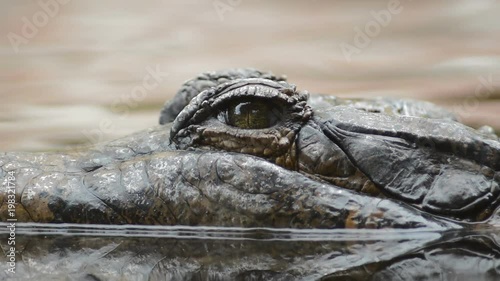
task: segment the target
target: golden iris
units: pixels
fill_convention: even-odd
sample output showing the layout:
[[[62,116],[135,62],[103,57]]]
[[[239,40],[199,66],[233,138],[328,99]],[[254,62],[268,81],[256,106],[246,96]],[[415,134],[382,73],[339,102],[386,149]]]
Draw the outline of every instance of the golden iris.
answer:
[[[243,129],[259,129],[268,128],[276,124],[278,117],[272,103],[271,102],[257,101],[239,101],[228,104],[226,114],[226,124]]]

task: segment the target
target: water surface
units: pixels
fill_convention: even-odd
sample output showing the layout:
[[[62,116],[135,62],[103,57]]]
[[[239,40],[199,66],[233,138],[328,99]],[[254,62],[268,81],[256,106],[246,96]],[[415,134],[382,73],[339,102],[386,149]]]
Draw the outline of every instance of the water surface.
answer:
[[[319,230],[263,229],[171,226],[131,226],[79,225],[66,224],[52,225],[28,223],[17,225],[16,238],[17,256],[16,275],[7,275],[3,270],[0,276],[14,278],[8,280],[27,280],[33,278],[44,280],[91,280],[307,280],[323,278],[329,280],[348,276],[354,280],[360,275],[363,281],[374,273],[383,276],[385,268],[406,264],[404,271],[408,278],[416,278],[423,272],[430,270],[415,258],[436,263],[432,270],[441,270],[445,281],[452,277],[456,280],[489,280],[499,276],[500,252],[498,245],[498,229],[484,229],[451,231],[407,230]],[[7,233],[3,224],[0,233],[2,249],[6,250]],[[6,265],[7,257],[1,256],[0,262]]]

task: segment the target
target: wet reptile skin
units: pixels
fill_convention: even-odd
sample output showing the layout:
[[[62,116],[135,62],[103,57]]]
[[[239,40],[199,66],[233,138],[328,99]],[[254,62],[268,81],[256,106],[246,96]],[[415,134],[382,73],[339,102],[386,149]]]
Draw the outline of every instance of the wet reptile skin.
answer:
[[[83,151],[54,153],[0,153],[0,176],[5,179],[8,172],[15,172],[16,178],[17,220],[27,222],[125,224],[199,225],[222,226],[314,228],[460,228],[459,224],[449,221],[446,217],[466,221],[485,220],[495,211],[499,196],[499,157],[500,145],[496,136],[481,133],[456,122],[451,114],[433,105],[422,102],[384,99],[364,100],[340,100],[333,97],[315,97],[306,102],[308,95],[283,82],[284,78],[255,70],[239,69],[201,75],[184,85],[174,100],[166,104],[162,112],[160,125],[112,142],[100,144]],[[224,127],[214,115],[228,99],[259,96],[264,99],[279,99],[286,108],[285,122],[274,127],[271,137],[266,137],[270,130],[253,131]],[[5,221],[7,212],[7,194],[1,193],[0,217]],[[250,151],[240,142],[251,142],[253,136],[263,138]],[[446,185],[447,178],[454,186]],[[267,153],[263,146],[271,148]]]

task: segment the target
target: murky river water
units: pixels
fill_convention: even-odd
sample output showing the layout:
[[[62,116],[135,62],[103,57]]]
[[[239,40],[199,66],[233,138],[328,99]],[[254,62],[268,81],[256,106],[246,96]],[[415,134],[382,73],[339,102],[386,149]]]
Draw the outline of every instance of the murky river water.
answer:
[[[498,231],[489,230],[434,232],[422,230],[323,230],[257,229],[196,227],[99,226],[65,225],[63,230],[60,225],[18,224],[16,245],[20,250],[17,256],[16,275],[0,271],[0,276],[9,280],[29,280],[35,278],[39,280],[314,280],[318,279],[325,280],[497,280],[500,267],[500,253]],[[8,257],[0,256],[3,265],[8,263]],[[0,235],[2,241],[7,240],[8,234]],[[6,244],[1,247],[6,251]]]
[[[469,1],[258,1],[254,0],[180,1],[23,1],[0,2],[0,151],[35,151],[58,150],[113,139],[155,125],[163,102],[173,96],[182,82],[203,71],[248,66],[284,74],[301,89],[347,97],[391,96],[431,100],[452,110],[471,126],[490,125],[500,131],[500,2],[493,0]],[[349,276],[350,280],[364,280],[373,274],[380,280],[388,280],[392,271],[402,275],[401,280],[417,279],[422,272],[436,271],[434,277],[446,280],[495,280],[500,273],[499,230],[491,229],[458,232],[390,231],[377,232],[265,230],[153,227],[138,228],[67,226],[63,229],[30,224],[17,227],[17,280],[44,280],[101,280],[155,280],[290,280],[294,278],[336,280]],[[1,246],[6,254],[9,231],[2,224]],[[158,83],[146,90],[142,81],[147,77],[154,77]],[[0,256],[2,266],[8,262],[8,257]],[[13,277],[1,271],[0,279]]]

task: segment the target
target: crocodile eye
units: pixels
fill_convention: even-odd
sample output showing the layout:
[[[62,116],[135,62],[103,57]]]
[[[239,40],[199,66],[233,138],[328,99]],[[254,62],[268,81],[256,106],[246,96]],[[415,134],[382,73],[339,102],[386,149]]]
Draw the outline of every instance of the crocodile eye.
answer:
[[[308,121],[312,114],[311,110],[307,105],[307,92],[297,92],[294,86],[286,83],[257,78],[233,80],[205,90],[192,99],[178,115],[172,124],[170,136],[171,145],[176,149],[181,150],[194,148],[198,149],[215,150],[244,153],[262,157],[285,167],[296,169],[295,152],[295,139],[303,124]]]
[[[221,121],[231,126],[243,129],[262,129],[271,127],[277,124],[281,119],[281,110],[278,110],[280,106],[260,100],[238,100],[229,103],[225,109],[220,111],[218,118]]]

